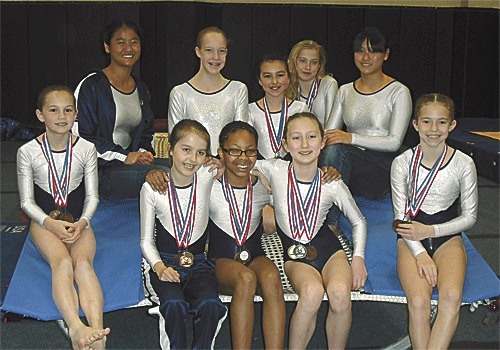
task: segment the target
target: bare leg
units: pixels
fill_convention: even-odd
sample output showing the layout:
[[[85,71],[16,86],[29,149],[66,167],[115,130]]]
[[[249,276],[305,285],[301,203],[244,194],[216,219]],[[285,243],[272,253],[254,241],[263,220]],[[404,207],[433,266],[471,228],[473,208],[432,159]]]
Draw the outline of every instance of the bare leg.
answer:
[[[329,260],[324,267],[322,273],[323,279],[329,299],[329,310],[326,322],[326,328],[328,344],[328,349],[344,349],[346,345],[352,321],[351,304],[352,274],[345,252],[341,250],[335,253]]]
[[[299,297],[298,301],[290,322],[289,337],[289,349],[305,349],[314,333],[318,311],[324,296],[324,289],[321,276],[317,270],[311,266],[303,263],[291,261],[285,262],[285,270],[294,289],[297,293]]]
[[[442,245],[435,253],[433,258],[438,269],[439,310],[435,322],[432,328],[428,345],[428,349],[447,349],[451,341],[459,320],[459,310],[461,303],[463,286],[465,278],[467,258],[463,242],[461,237],[455,237]]]
[[[52,292],[54,301],[64,320],[68,326],[73,349],[80,349],[85,348],[92,339],[97,339],[102,338],[105,334],[101,336],[104,330],[96,330],[84,325],[78,314],[79,305],[78,298],[74,284],[74,279],[73,264],[68,250],[65,244],[53,234],[32,220],[30,228],[30,235],[34,244],[50,266],[52,275]]]
[[[409,313],[409,333],[413,349],[427,349],[430,335],[430,303],[433,288],[427,282],[425,278],[421,278],[417,269],[416,261],[403,239],[398,239],[398,258],[397,265],[399,278],[406,295]]]
[[[230,316],[231,332],[233,349],[250,349],[251,347],[254,322],[254,307],[253,298],[256,291],[257,279],[253,271],[244,265],[234,260],[223,258],[216,260],[216,275],[219,282],[226,288],[232,290],[232,299],[230,309]]]
[[[80,305],[84,313],[91,328],[99,330],[103,329],[103,297],[101,288],[93,266],[93,262],[96,247],[94,233],[90,227],[83,231],[79,240],[69,247],[70,253],[73,261],[75,280],[78,286]],[[105,337],[95,343],[93,347],[97,349],[105,349]]]
[[[275,219],[274,208],[269,205],[266,205],[263,210],[262,214],[263,218],[263,228],[265,233],[270,234],[276,232],[276,223]]]
[[[265,346],[266,349],[284,349],[284,342],[286,319],[286,310],[283,289],[279,271],[276,265],[268,257],[262,256],[255,259],[250,265],[250,269],[254,272],[257,277],[258,285],[258,289],[263,299],[262,323],[264,336]]]

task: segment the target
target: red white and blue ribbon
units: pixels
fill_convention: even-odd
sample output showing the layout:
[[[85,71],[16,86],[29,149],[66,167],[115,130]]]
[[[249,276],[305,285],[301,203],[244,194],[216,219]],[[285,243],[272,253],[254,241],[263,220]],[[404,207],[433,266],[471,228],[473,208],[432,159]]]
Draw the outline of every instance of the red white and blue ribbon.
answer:
[[[188,203],[187,204],[185,214],[182,209],[172,176],[169,173],[169,179],[167,189],[170,206],[171,219],[178,248],[188,248],[190,240],[192,236],[195,221],[196,203],[197,175],[195,172],[192,184]]]
[[[224,173],[221,182],[224,196],[229,205],[229,208],[232,228],[237,245],[240,247],[245,244],[249,234],[252,215],[253,187],[250,178],[248,181],[243,200],[242,206],[240,210],[234,191],[227,178]]]
[[[312,240],[314,231],[318,217],[321,192],[320,174],[320,170],[318,169],[314,178],[310,185],[306,195],[303,199],[292,165],[290,164],[288,171],[288,193],[287,197],[290,231],[294,240],[299,241],[305,233],[308,242]]]
[[[71,133],[68,138],[63,166],[59,175],[51,148],[47,135],[43,133],[41,146],[42,152],[48,163],[48,168],[49,188],[55,203],[58,208],[67,206],[67,200],[69,192],[69,186],[73,149],[72,138]]]
[[[288,106],[286,97],[283,100],[278,128],[277,132],[272,119],[271,114],[265,96],[263,100],[265,118],[273,152],[277,155],[281,148],[281,141],[283,136],[283,132],[284,126],[288,118]]]
[[[417,215],[435,179],[445,160],[448,146],[446,144],[440,156],[436,161],[433,166],[420,185],[418,185],[418,180],[420,173],[421,162],[423,157],[423,153],[421,150],[420,146],[414,147],[412,158],[410,164],[409,182],[410,184],[410,195],[407,201],[404,214],[413,218]]]
[[[312,108],[314,101],[317,96],[319,88],[319,81],[316,77],[312,84],[305,102],[307,104],[309,112],[312,112]],[[301,89],[299,84],[298,90],[299,96],[303,96],[301,94]]]

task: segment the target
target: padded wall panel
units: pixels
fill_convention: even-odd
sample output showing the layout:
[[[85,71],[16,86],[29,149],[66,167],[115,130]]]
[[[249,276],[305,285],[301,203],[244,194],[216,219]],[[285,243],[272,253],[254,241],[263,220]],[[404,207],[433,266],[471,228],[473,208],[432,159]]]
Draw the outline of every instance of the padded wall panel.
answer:
[[[90,71],[105,68],[105,54],[101,37],[101,33],[106,24],[105,11],[105,5],[98,3],[71,3],[66,5],[67,9],[67,38],[68,76],[68,86],[75,90],[77,85]]]
[[[468,118],[486,116],[499,117],[498,105],[499,89],[498,79],[499,75],[499,47],[498,36],[496,41],[492,41],[489,32],[499,33],[499,12],[480,10],[468,11],[468,22],[469,28],[467,42],[467,53],[466,68],[464,86],[465,89],[464,94],[465,99],[464,104],[464,116]],[[485,101],[494,101],[496,98],[497,104],[489,103],[485,103]],[[493,75],[497,79],[490,79]]]
[[[352,46],[355,36],[362,30],[364,21],[364,9],[357,7],[329,7],[328,12],[328,40],[327,45],[328,67],[328,71],[333,73],[334,78],[338,81],[339,86],[355,80],[359,77],[359,72],[354,63]]]
[[[468,36],[469,32],[468,27],[468,11],[463,9],[456,9],[454,13],[453,38],[452,62],[451,67],[451,85],[450,94],[454,100],[456,117],[468,117],[464,115],[465,91],[466,65],[467,55]]]
[[[28,57],[29,61],[30,97],[31,95],[30,104],[33,108],[36,98],[41,90],[49,85],[56,84],[67,84],[67,78],[68,65],[67,56],[67,24],[66,7],[59,4],[36,4],[39,6],[30,6],[28,9],[28,42],[29,48]],[[35,123],[36,117],[33,113],[29,124]]]
[[[34,110],[29,88],[30,83],[29,72],[28,48],[29,46],[27,28],[28,17],[27,16],[28,6],[24,4],[7,3],[2,3],[1,6],[1,50],[1,64],[0,68],[1,74],[0,117],[15,119],[25,124],[34,123]]]
[[[255,81],[254,67],[252,65],[252,58],[253,54],[252,49],[252,11],[251,6],[242,4],[222,6],[221,17],[221,21],[220,25],[227,35],[230,42],[228,47],[229,49],[225,67],[223,73],[226,78],[244,82],[249,87],[249,102],[251,102],[256,98],[252,94],[251,86]]]
[[[433,65],[434,73],[434,91],[449,95],[450,95],[451,84],[450,81],[451,80],[453,43],[453,25],[454,11],[451,9],[444,9],[439,11],[435,11],[435,48],[435,60]]]
[[[313,40],[324,46],[327,42],[329,33],[328,28],[328,7],[324,6],[312,6],[297,5],[291,6],[290,17],[291,43],[290,48],[296,43],[302,40]]]

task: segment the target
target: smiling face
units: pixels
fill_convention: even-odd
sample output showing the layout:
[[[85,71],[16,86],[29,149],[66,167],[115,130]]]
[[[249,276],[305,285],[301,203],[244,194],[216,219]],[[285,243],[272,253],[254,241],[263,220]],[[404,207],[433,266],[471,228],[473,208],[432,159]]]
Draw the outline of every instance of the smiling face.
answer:
[[[437,102],[433,102],[423,105],[420,109],[417,119],[413,121],[413,126],[418,133],[420,138],[420,142],[422,146],[433,147],[438,147],[444,144],[448,134],[456,127],[456,121],[451,119],[450,112],[443,104]]]
[[[109,43],[104,43],[105,52],[110,55],[111,63],[131,68],[139,59],[141,52],[141,42],[139,36],[133,29],[123,26],[114,33]]]
[[[320,67],[320,62],[319,51],[316,49],[303,49],[298,55],[296,63],[296,67],[297,73],[299,80],[304,81],[310,81],[316,78]]]
[[[200,59],[200,67],[208,73],[213,74],[219,74],[224,67],[226,62],[227,50],[227,43],[226,38],[222,34],[214,32],[208,32],[202,37],[201,42],[201,47],[196,47],[195,50],[196,54]]]
[[[248,181],[251,169],[253,169],[258,156],[248,157],[244,152],[239,156],[233,156],[219,148],[218,153],[225,167],[225,173],[231,185],[238,186],[244,186]],[[257,143],[254,136],[249,132],[245,130],[237,130],[229,134],[223,145],[224,149],[236,149],[244,151],[249,150],[257,150]]]
[[[42,110],[38,109],[36,111],[37,118],[42,122],[45,123],[47,135],[56,134],[63,135],[68,133],[71,129],[74,123],[77,113],[74,101],[74,96],[66,91],[54,91],[47,94],[44,100]]]
[[[322,138],[321,131],[316,121],[308,117],[300,117],[289,121],[286,136],[282,143],[285,150],[290,153],[294,164],[305,166],[313,164],[316,168],[318,158],[321,150],[324,146],[324,139]]]
[[[277,97],[284,96],[288,87],[290,82],[287,70],[286,62],[282,61],[265,61],[261,64],[259,78],[259,83],[262,87],[266,95]]]
[[[374,52],[370,45],[368,44],[366,38],[362,43],[361,47],[359,51],[354,52],[354,59],[356,66],[362,75],[367,75],[382,72],[382,67],[384,62],[389,56],[389,49],[384,53],[378,52]]]
[[[190,184],[192,182],[194,174],[207,159],[207,149],[209,146],[206,141],[194,132],[189,132],[178,140],[173,147],[171,151],[172,162],[171,173],[175,184],[181,186]]]

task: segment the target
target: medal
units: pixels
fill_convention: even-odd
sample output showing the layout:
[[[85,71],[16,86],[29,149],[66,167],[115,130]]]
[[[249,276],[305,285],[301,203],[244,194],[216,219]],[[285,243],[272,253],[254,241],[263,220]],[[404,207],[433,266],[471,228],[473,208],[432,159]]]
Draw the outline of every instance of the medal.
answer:
[[[393,221],[392,226],[393,231],[397,232],[396,231],[396,230],[399,226],[401,224],[411,223],[412,221],[411,217],[409,216],[405,216],[404,219],[397,219]]]
[[[71,223],[75,222],[73,216],[69,213],[61,213],[58,218],[57,220],[60,220],[65,221]]]
[[[251,256],[250,252],[248,250],[244,249],[243,249],[235,255],[234,260],[243,263],[241,264],[245,264],[250,260]]]
[[[281,142],[283,135],[284,125],[288,117],[288,106],[286,98],[284,98],[282,105],[279,123],[278,130],[276,131],[267,102],[265,96],[263,100],[264,109],[264,113],[267,127],[272,149],[276,156],[279,154],[281,147]]]
[[[307,253],[307,249],[304,245],[300,244],[295,244],[289,247],[287,252],[290,258],[295,260],[298,259],[302,259],[306,257]]]
[[[317,256],[317,251],[313,246],[309,244],[306,248],[307,253],[306,254],[305,258],[310,261],[315,259]]]
[[[169,179],[167,189],[168,192],[169,206],[174,233],[177,245],[179,249],[179,253],[175,255],[174,262],[180,266],[185,267],[191,267],[194,263],[194,256],[191,252],[187,251],[194,227],[196,207],[197,174],[195,173],[194,175],[188,202],[186,206],[186,211],[184,215],[182,208],[172,176],[169,173]]]
[[[180,252],[174,256],[173,261],[173,263],[185,268],[187,268],[191,267],[194,263],[194,255],[190,252],[186,250]]]
[[[253,187],[250,179],[248,180],[247,185],[243,199],[243,202],[240,210],[234,190],[227,179],[224,173],[221,182],[224,195],[229,207],[232,228],[235,241],[240,250],[235,256],[234,259],[243,263],[244,264],[249,261],[251,256],[250,252],[243,247],[243,246],[247,239],[249,234],[252,215]]]
[[[50,143],[45,133],[42,136],[41,150],[48,164],[49,189],[56,205],[58,209],[52,211],[49,215],[52,219],[60,220],[61,212],[58,208],[66,208],[67,206],[72,159],[72,155],[73,147],[71,134],[69,135],[65,152],[65,157],[61,173],[59,174],[51,148]],[[71,222],[73,222],[73,218],[71,216]]]
[[[49,217],[50,217],[55,220],[59,220],[59,218],[61,214],[61,212],[60,211],[56,209],[57,210],[53,210],[49,213]]]

